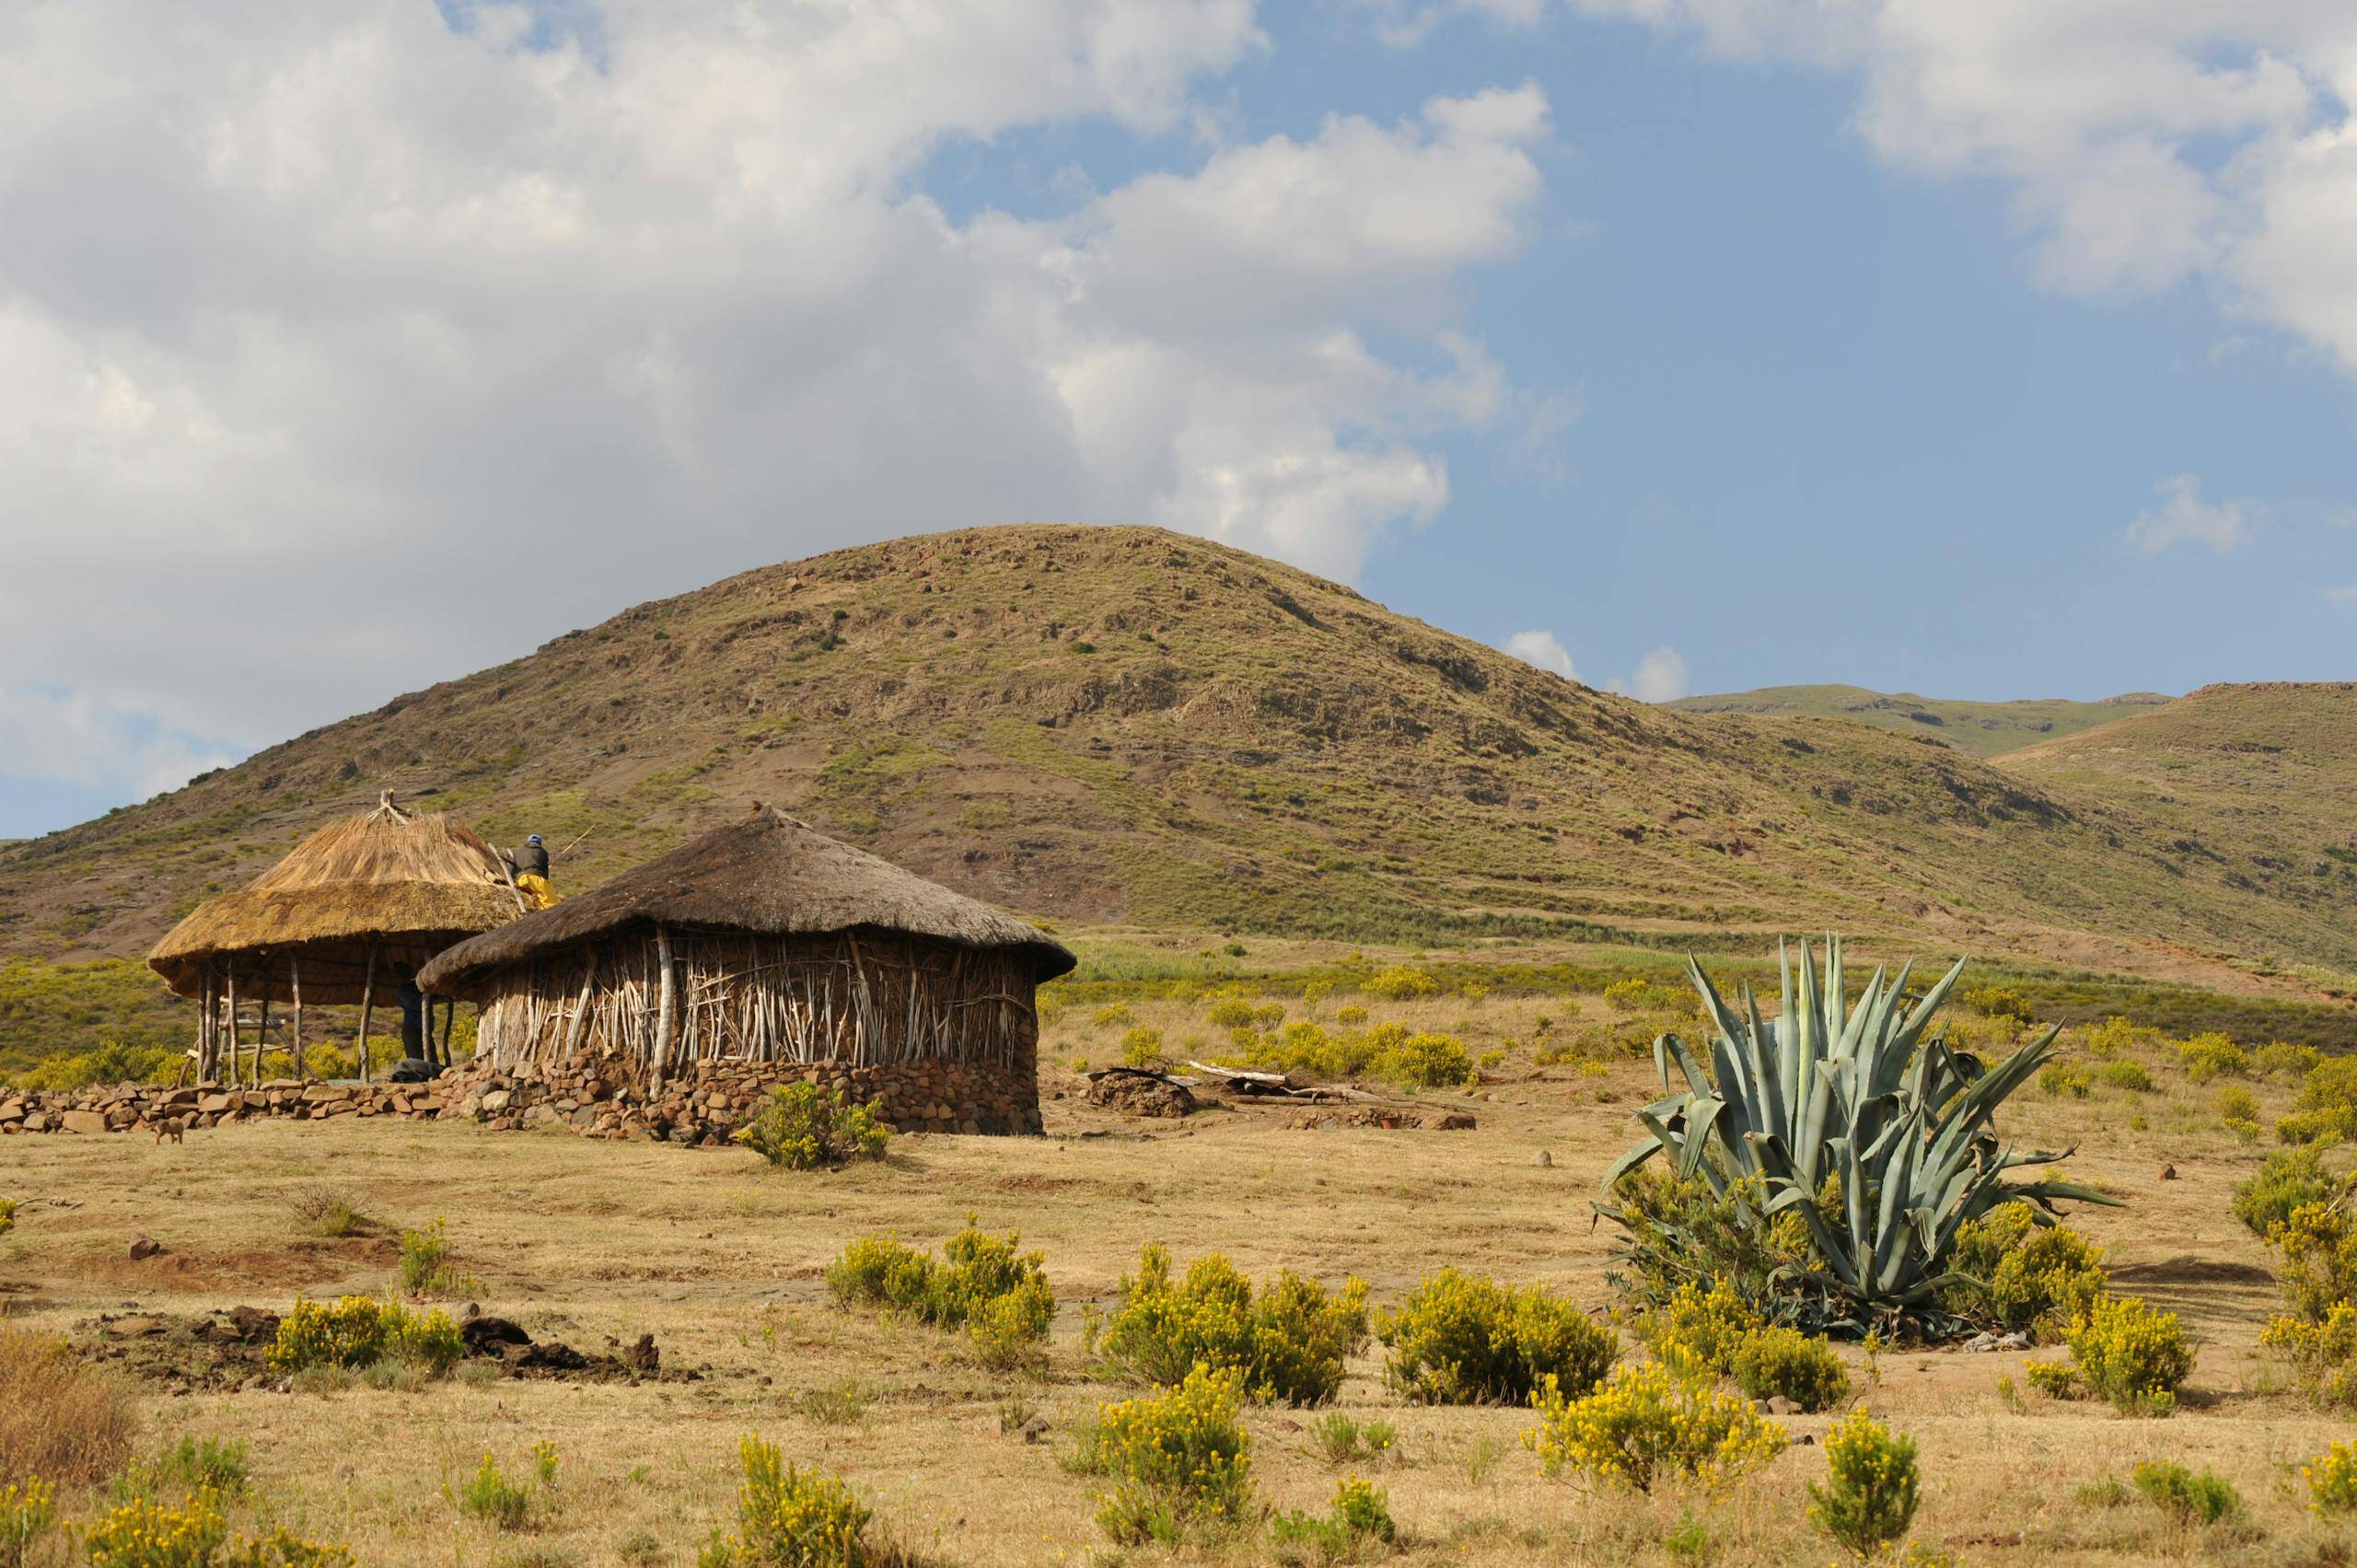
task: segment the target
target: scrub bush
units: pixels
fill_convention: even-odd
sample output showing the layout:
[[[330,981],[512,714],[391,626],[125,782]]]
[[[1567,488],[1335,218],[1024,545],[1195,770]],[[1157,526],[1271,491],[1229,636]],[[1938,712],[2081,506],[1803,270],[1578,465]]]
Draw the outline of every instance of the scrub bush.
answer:
[[[440,1309],[420,1314],[397,1303],[353,1295],[327,1303],[298,1298],[281,1323],[267,1359],[274,1369],[291,1372],[314,1367],[361,1369],[389,1360],[417,1366],[435,1377],[447,1374],[464,1353],[459,1327]]]
[[[1166,1386],[1178,1385],[1198,1365],[1239,1373],[1244,1394],[1258,1401],[1280,1400],[1296,1406],[1322,1404],[1340,1389],[1345,1359],[1366,1341],[1368,1327],[1364,1283],[1353,1280],[1337,1294],[1315,1281],[1283,1271],[1256,1294],[1249,1280],[1220,1253],[1198,1258],[1174,1281],[1168,1249],[1157,1243],[1144,1248],[1137,1274],[1122,1280],[1119,1302],[1104,1328],[1100,1349],[1110,1367],[1122,1374]]]
[[[800,1170],[841,1166],[852,1160],[882,1158],[890,1134],[867,1105],[847,1103],[840,1091],[822,1091],[816,1084],[799,1081],[773,1086],[762,1109],[733,1135],[733,1141],[756,1151],[773,1167]]]
[[[2177,1462],[2149,1461],[2137,1464],[2132,1476],[2138,1492],[2180,1526],[2212,1526],[2241,1512],[2241,1500],[2231,1484],[2206,1469],[2197,1474]]]
[[[871,1547],[865,1533],[872,1516],[842,1481],[814,1470],[806,1472],[783,1462],[779,1448],[752,1434],[740,1441],[740,1463],[744,1480],[739,1489],[737,1530],[731,1536],[715,1529],[699,1556],[700,1568],[882,1568],[893,1556]]]
[[[2278,1151],[2264,1157],[2257,1174],[2235,1187],[2232,1199],[2233,1213],[2253,1234],[2265,1240],[2302,1205],[2328,1203],[2348,1188],[2350,1182],[2328,1172],[2324,1166],[2325,1148],[2311,1145]]]
[[[1825,1440],[1829,1470],[1826,1485],[1809,1484],[1811,1519],[1833,1539],[1864,1561],[1905,1537],[1918,1505],[1921,1479],[1913,1439],[1893,1434],[1861,1411],[1833,1427]]]
[[[1248,1438],[1236,1417],[1243,1393],[1240,1372],[1197,1366],[1178,1385],[1148,1396],[1102,1406],[1094,1426],[1083,1434],[1073,1464],[1084,1473],[1111,1477],[1113,1489],[1100,1496],[1097,1523],[1114,1541],[1129,1545],[1151,1539],[1172,1544],[1196,1525],[1232,1525],[1245,1517],[1253,1502]]]
[[[853,1240],[826,1273],[830,1290],[846,1305],[888,1307],[942,1330],[965,1328],[985,1364],[1001,1368],[1028,1361],[1049,1333],[1057,1307],[1038,1251],[1018,1253],[1020,1232],[995,1237],[981,1231],[970,1215],[965,1229],[944,1244],[942,1260],[886,1237],[869,1237]]]
[[[1524,1434],[1524,1444],[1537,1453],[1549,1478],[1569,1469],[1600,1487],[1625,1486],[1647,1493],[1663,1479],[1686,1478],[1709,1485],[1722,1484],[1772,1460],[1788,1443],[1783,1429],[1759,1417],[1747,1400],[1717,1393],[1706,1382],[1658,1363],[1617,1366],[1604,1382],[1585,1397],[1567,1399],[1553,1377],[1546,1378],[1531,1400],[1540,1423]]]
[[[1826,1342],[1785,1327],[1760,1329],[1744,1336],[1737,1345],[1730,1370],[1739,1388],[1755,1400],[1782,1396],[1794,1401],[1806,1412],[1814,1413],[1830,1409],[1849,1394],[1849,1378],[1840,1358]]]
[[[2357,1511],[2357,1442],[2337,1442],[2301,1469],[2301,1473],[2310,1488],[2312,1509],[2322,1517],[2333,1518]]]
[[[1420,1283],[1393,1312],[1379,1317],[1376,1334],[1388,1349],[1386,1382],[1404,1398],[1422,1403],[1523,1403],[1545,1382],[1584,1396],[1604,1377],[1618,1354],[1614,1331],[1590,1319],[1575,1304],[1536,1286],[1508,1287],[1484,1276],[1466,1276],[1451,1267]]]
[[[2066,1334],[2078,1378],[2093,1395],[2107,1400],[2125,1413],[2165,1415],[2174,1412],[2177,1392],[2192,1368],[2193,1353],[2175,1314],[2157,1312],[2139,1297],[2106,1296],[2096,1302],[2086,1315],[2075,1320]]]

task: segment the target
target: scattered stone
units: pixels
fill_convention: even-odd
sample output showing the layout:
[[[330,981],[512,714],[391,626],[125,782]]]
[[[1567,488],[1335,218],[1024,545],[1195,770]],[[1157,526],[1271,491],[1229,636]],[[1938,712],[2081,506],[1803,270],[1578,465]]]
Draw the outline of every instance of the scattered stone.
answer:
[[[1552,1168],[1553,1162],[1550,1152],[1545,1149],[1541,1149],[1537,1152],[1533,1164],[1539,1168]]]
[[[161,1245],[151,1238],[143,1235],[134,1238],[129,1245],[128,1255],[133,1260],[143,1260],[161,1254],[165,1249]]]
[[[1998,1334],[1983,1330],[1959,1347],[1962,1352],[1969,1353],[1980,1353],[2027,1349],[2029,1344],[2027,1334],[2018,1331]]]
[[[1788,1417],[1805,1413],[1799,1402],[1782,1395],[1774,1395],[1762,1401],[1761,1406],[1768,1414],[1778,1417]]]
[[[1037,1444],[1046,1436],[1050,1430],[1050,1424],[1044,1416],[1035,1414],[1024,1423],[1019,1431],[1026,1444]]]
[[[1138,1116],[1177,1119],[1193,1113],[1200,1106],[1189,1088],[1161,1074],[1135,1069],[1112,1068],[1093,1078],[1086,1094],[1087,1102]]]
[[[110,1130],[108,1119],[103,1112],[80,1109],[70,1109],[63,1112],[58,1120],[64,1131],[79,1134],[102,1133]]]

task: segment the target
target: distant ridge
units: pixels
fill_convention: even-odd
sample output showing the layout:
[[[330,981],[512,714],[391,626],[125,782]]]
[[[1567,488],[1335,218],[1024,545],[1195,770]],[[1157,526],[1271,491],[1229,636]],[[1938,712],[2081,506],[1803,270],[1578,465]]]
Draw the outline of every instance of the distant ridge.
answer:
[[[1910,692],[1886,693],[1857,686],[1829,684],[1771,687],[1740,692],[1687,697],[1667,704],[1685,711],[1843,718],[1901,733],[1922,735],[1980,757],[1991,757],[2090,728],[2167,703],[2173,699],[2156,692],[2130,692],[2089,703],[2056,698],[1991,702],[1929,698]]]

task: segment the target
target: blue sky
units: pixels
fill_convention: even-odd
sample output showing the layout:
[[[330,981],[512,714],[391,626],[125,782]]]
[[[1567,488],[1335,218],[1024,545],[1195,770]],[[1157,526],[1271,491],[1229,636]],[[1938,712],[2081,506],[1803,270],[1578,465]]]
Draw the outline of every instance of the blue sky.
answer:
[[[1984,699],[2183,690],[2212,680],[2344,678],[2357,618],[2357,138],[2339,83],[2357,79],[2357,43],[2290,4],[2186,6],[2161,17],[1767,0],[1341,0],[1326,5],[1034,0],[917,18],[714,5],[308,8],[242,0],[199,18],[128,0],[42,17],[0,57],[0,525],[21,568],[0,583],[0,836],[43,832],[624,608],[751,565],[906,531],[1031,517],[1162,522],[1284,556],[1446,628],[1646,697],[1817,680]]]

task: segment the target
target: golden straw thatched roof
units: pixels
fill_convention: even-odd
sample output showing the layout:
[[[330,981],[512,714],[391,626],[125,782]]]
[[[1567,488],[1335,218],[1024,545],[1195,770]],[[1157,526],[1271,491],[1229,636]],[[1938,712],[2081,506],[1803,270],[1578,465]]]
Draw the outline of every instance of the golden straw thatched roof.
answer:
[[[1069,949],[1038,928],[833,839],[775,809],[757,806],[753,813],[583,894],[456,946],[426,968],[422,982],[438,993],[477,997],[496,971],[568,946],[600,939],[628,925],[659,924],[781,935],[873,930],[925,936],[974,948],[1019,948],[1032,956],[1040,981],[1064,973],[1077,963]]]
[[[496,852],[467,827],[439,814],[411,816],[395,809],[389,796],[371,812],[337,821],[313,834],[247,888],[207,900],[180,923],[153,950],[148,962],[181,994],[198,994],[207,963],[232,967],[239,997],[290,998],[289,958],[299,964],[305,1002],[358,1002],[374,948],[378,997],[389,998],[395,978],[413,971],[451,943],[517,919],[521,908]]]

